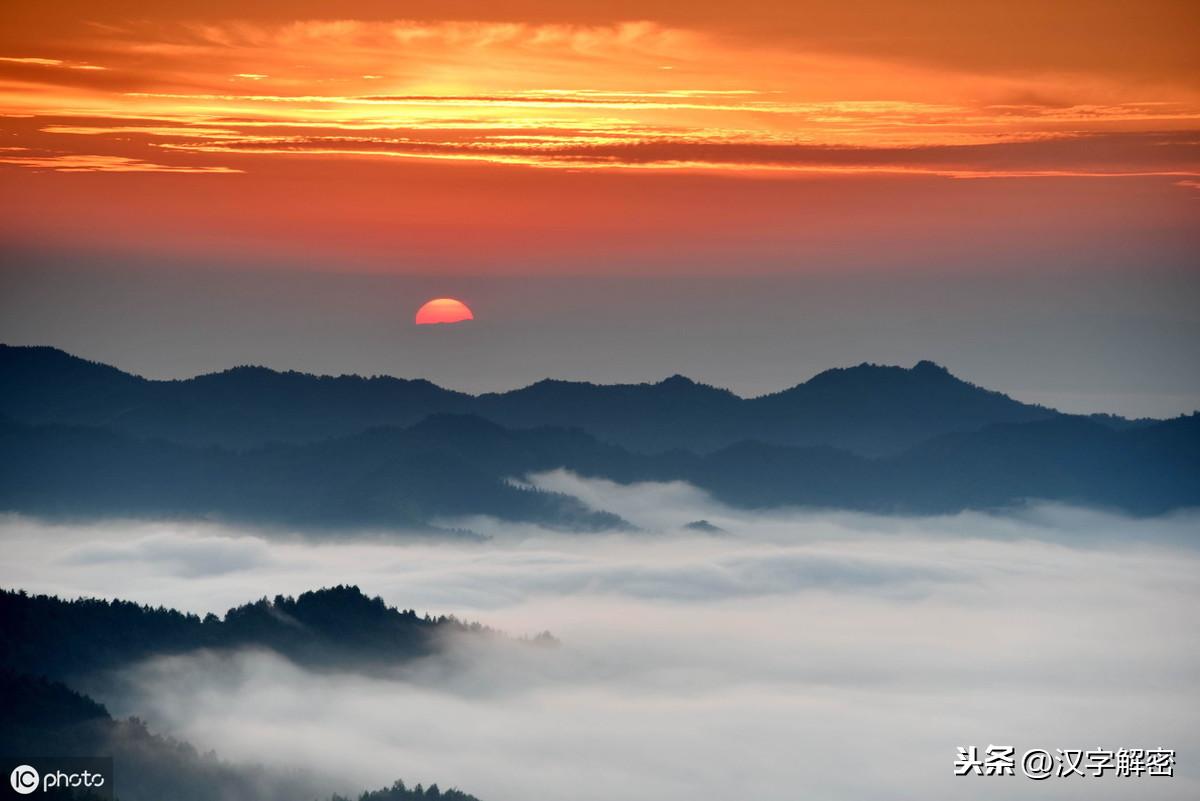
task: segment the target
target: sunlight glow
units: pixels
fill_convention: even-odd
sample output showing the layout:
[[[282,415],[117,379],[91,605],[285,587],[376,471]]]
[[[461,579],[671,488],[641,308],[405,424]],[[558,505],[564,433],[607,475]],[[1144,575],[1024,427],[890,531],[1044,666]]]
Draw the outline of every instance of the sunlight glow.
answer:
[[[450,324],[473,320],[474,318],[472,311],[461,301],[451,298],[437,298],[429,301],[420,307],[415,316],[415,324],[420,325],[443,324]]]
[[[744,41],[706,31],[643,21],[593,25],[443,22],[361,22],[215,23],[139,23],[101,32],[88,45],[104,74],[85,78],[95,65],[41,54],[0,56],[0,114],[35,116],[15,134],[30,156],[6,164],[40,169],[64,157],[78,170],[112,170],[111,156],[152,165],[167,157],[202,161],[181,166],[188,172],[248,172],[248,164],[277,158],[364,159],[395,157],[463,160],[559,169],[620,169],[840,175],[868,173],[990,176],[1087,175],[1200,175],[1193,145],[1180,139],[1200,118],[1200,103],[1193,92],[1121,85],[1105,75],[1027,76],[984,74]],[[92,143],[66,135],[93,134]]]

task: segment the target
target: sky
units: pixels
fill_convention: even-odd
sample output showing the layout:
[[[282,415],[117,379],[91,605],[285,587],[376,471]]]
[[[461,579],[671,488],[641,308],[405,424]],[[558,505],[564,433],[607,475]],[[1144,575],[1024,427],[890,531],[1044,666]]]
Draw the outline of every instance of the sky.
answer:
[[[975,798],[1186,799],[1197,795],[1195,709],[1200,630],[1194,611],[1200,592],[1195,514],[1136,520],[1078,508],[1036,505],[1001,515],[970,513],[930,518],[728,509],[685,483],[617,485],[555,472],[531,480],[632,520],[642,531],[580,536],[478,518],[456,522],[494,537],[487,543],[430,542],[395,536],[324,543],[209,522],[109,521],[58,523],[0,516],[0,534],[11,557],[0,563],[0,584],[60,595],[115,597],[216,615],[251,600],[347,582],[398,607],[482,622],[516,638],[550,630],[561,644],[545,649],[507,640],[451,639],[436,657],[368,676],[337,670],[309,671],[264,652],[188,655],[151,661],[85,689],[117,715],[131,715],[235,763],[257,763],[285,773],[308,767],[345,795],[403,779],[457,786],[491,801],[762,799]],[[957,746],[1033,748],[1174,748],[1179,762],[1173,779],[953,777]],[[700,517],[724,530],[716,537],[681,530]]]
[[[1190,2],[777,2],[391,2],[6,3],[0,28],[0,340],[55,345],[147,375],[170,378],[247,362],[326,372],[394,373],[476,391],[507,388],[544,377],[651,380],[679,372],[747,394],[782,389],[832,365],[934,359],[983,384],[1072,410],[1163,416],[1200,408],[1197,248],[1200,234],[1200,11]],[[473,332],[413,332],[406,325],[422,302],[441,295],[463,298],[474,310]]]

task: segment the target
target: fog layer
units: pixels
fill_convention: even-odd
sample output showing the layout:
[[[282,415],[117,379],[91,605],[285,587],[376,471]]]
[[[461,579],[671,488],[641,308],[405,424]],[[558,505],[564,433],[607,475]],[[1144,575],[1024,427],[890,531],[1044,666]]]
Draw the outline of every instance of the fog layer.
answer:
[[[441,544],[381,538],[329,545],[206,524],[150,523],[59,526],[11,516],[0,523],[0,584],[41,592],[126,598],[204,613],[265,596],[351,582],[397,606],[460,615],[520,636],[550,629],[562,642],[557,648],[469,637],[448,641],[442,654],[382,676],[308,672],[262,652],[174,657],[141,665],[100,692],[115,714],[138,714],[158,729],[235,760],[318,770],[349,789],[383,785],[396,778],[458,786],[488,801],[749,799],[1194,798],[1200,791],[1193,755],[1198,752],[1200,551],[1192,545],[1198,519],[1190,515],[1137,521],[1079,509],[1035,507],[1007,516],[972,514],[920,519],[798,512],[759,515],[720,507],[686,484],[621,486],[556,473],[534,478],[540,486],[570,492],[641,527],[637,532],[594,536],[562,535],[480,519],[445,521],[493,536],[486,544]],[[1175,748],[1180,762],[1173,779],[953,777],[956,745],[1032,748]],[[711,524],[702,532],[685,527],[699,519]]]

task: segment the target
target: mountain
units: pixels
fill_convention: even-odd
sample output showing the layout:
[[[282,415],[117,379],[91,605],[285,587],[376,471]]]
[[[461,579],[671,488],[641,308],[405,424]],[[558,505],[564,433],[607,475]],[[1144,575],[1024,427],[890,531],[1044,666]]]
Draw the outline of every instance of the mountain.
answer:
[[[12,760],[44,766],[47,754],[57,755],[51,764],[73,757],[93,758],[100,753],[112,757],[114,790],[121,801],[231,801],[293,801],[322,798],[332,801],[480,801],[474,796],[455,789],[440,790],[437,785],[408,787],[401,780],[388,787],[348,797],[329,793],[329,780],[296,771],[271,770],[257,765],[239,765],[224,761],[212,752],[203,753],[187,742],[153,732],[138,718],[116,719],[102,704],[60,682],[0,669],[0,751]],[[93,797],[80,792],[70,795],[55,794],[50,797],[85,801]]]
[[[0,345],[0,414],[19,420],[36,423],[52,422],[105,427],[142,437],[160,438],[185,444],[245,447],[273,441],[304,442],[345,435],[380,425],[410,425],[434,412],[466,411],[472,397],[442,389],[425,380],[404,380],[387,377],[315,376],[293,372],[278,372],[259,367],[239,367],[182,381],[151,381],[47,347],[13,347]]]
[[[615,516],[590,510],[573,498],[514,485],[508,478],[559,466],[562,459],[587,465],[609,449],[578,432],[511,432],[476,417],[434,417],[407,429],[386,428],[312,444],[273,444],[245,451],[192,447],[162,440],[145,440],[101,428],[57,424],[33,426],[0,419],[0,509],[52,516],[207,518],[315,529],[356,528],[400,528],[446,534],[430,527],[434,518],[474,514],[541,523],[552,527],[587,530],[618,527],[623,523]],[[575,455],[582,449],[595,449],[591,457]]]
[[[890,458],[868,459],[824,447],[795,448],[746,442],[703,457],[679,469],[680,476],[731,505],[756,508],[807,506],[889,513],[937,514],[973,509],[996,510],[1035,500],[1091,506],[1140,515],[1150,515],[1200,505],[1200,414],[1117,431],[1089,419],[1069,417],[1025,423],[998,424],[981,430],[943,435]]]
[[[480,395],[476,400],[475,413],[507,426],[523,428],[543,425],[580,428],[597,437],[633,450],[649,452],[673,449],[707,450],[744,437],[749,402],[728,391],[697,383],[677,374],[656,384],[599,385],[590,383],[547,380],[511,392]]]
[[[322,797],[332,801],[349,801],[331,792],[325,780],[299,772],[273,772],[261,767],[230,764],[178,740],[152,733],[140,719],[114,720],[104,705],[70,687],[74,682],[107,687],[113,671],[145,659],[205,649],[265,648],[305,666],[363,671],[378,666],[399,664],[437,650],[440,635],[450,630],[470,636],[501,636],[486,628],[447,617],[420,617],[410,610],[397,610],[351,586],[338,586],[287,597],[266,598],[228,610],[224,617],[194,615],[117,600],[79,599],[73,601],[0,589],[0,754],[37,760],[50,753],[62,757],[113,756],[116,796],[124,801],[225,801],[292,801]],[[356,795],[358,801],[479,801],[461,791],[407,786],[398,780],[393,786]]]
[[[1003,394],[975,386],[953,376],[948,370],[930,361],[920,361],[912,369],[868,364],[828,370],[789,390],[746,401],[753,421],[747,436],[775,444],[798,445],[828,445],[866,455],[891,455],[943,433],[977,430],[993,424],[1034,422],[1062,416],[1047,408],[1021,403]]]
[[[1009,424],[992,426],[976,432],[944,435],[914,448],[897,460],[899,482],[894,494],[908,499],[917,507],[934,508],[945,503],[944,497],[954,498],[963,508],[993,508],[1004,505],[1012,498],[1048,499],[1142,514],[1154,514],[1200,504],[1200,413],[1116,431],[1094,420],[1067,417],[1021,425]]]
[[[110,687],[119,668],[150,658],[206,649],[266,648],[295,662],[312,667],[363,671],[379,665],[393,666],[437,650],[440,635],[451,630],[470,636],[500,636],[483,627],[446,617],[433,618],[389,607],[380,599],[367,597],[356,587],[339,586],[288,597],[278,596],[230,609],[223,618],[193,615],[116,600],[81,599],[71,600],[0,590],[0,753],[39,765],[49,753],[58,758],[112,756],[116,796],[124,801],[156,801],[167,797],[179,801],[291,801],[322,796],[332,801],[348,801],[326,787],[327,781],[299,772],[272,772],[260,767],[230,764],[180,741],[152,733],[142,721],[113,719],[105,706],[63,682]],[[456,790],[404,786],[399,780],[390,787],[359,794],[358,801],[478,801],[474,797]]]
[[[311,784],[295,776],[273,775],[258,767],[233,766],[178,740],[151,733],[139,719],[115,720],[102,704],[55,680],[0,669],[0,749],[7,756],[42,767],[50,753],[57,758],[112,756],[113,764],[112,784],[118,798],[124,801],[157,801],[166,797],[178,801],[221,801],[234,798],[258,801],[289,801],[317,797]],[[51,796],[85,801],[102,796],[81,793]]]
[[[686,480],[728,503],[746,507],[801,506],[907,513],[1002,507],[1032,499],[1085,503],[1146,515],[1199,504],[1196,417],[1154,422],[1065,415],[968,384],[929,361],[905,368],[868,365],[830,370],[784,392],[748,399],[677,376],[656,384],[606,386],[546,380],[513,392],[472,396],[440,389],[429,382],[347,376],[331,378],[245,367],[183,381],[149,381],[48,348],[3,347],[0,357],[0,509],[51,516],[160,517],[204,518],[322,530],[372,529],[438,532],[437,520],[478,514],[572,530],[596,530],[627,525],[616,516],[565,495],[535,490],[513,479],[556,468],[621,482]]]
[[[182,444],[248,449],[274,441],[300,443],[345,436],[380,426],[407,427],[432,414],[473,414],[508,427],[571,426],[630,450],[648,453],[676,449],[708,452],[748,439],[790,446],[826,445],[869,456],[890,455],[940,434],[978,429],[988,425],[1054,419],[1059,413],[963,382],[932,362],[922,361],[910,369],[867,364],[825,372],[780,393],[750,399],[676,375],[655,384],[598,385],[589,383],[546,380],[518,390],[473,396],[440,388],[427,381],[385,377],[325,376],[242,367],[185,380],[152,381],[68,355],[52,348],[0,346],[0,414],[22,422],[98,426],[144,438],[158,438]],[[1112,428],[1126,422],[1112,417]]]
[[[413,611],[390,608],[379,598],[369,598],[355,586],[336,586],[291,597],[277,596],[230,609],[223,617],[193,615],[121,601],[90,599],[67,600],[0,589],[0,667],[12,671],[70,681],[148,658],[202,650],[231,650],[248,647],[270,650],[298,664],[313,667],[342,666],[357,670],[391,666],[434,652],[440,636],[451,632],[483,636],[491,632],[478,624],[468,624],[451,617],[420,617]]]
[[[892,513],[939,513],[973,509],[999,509],[1033,499],[1092,505],[1147,515],[1200,504],[1200,417],[1195,415],[1117,430],[1092,420],[1067,416],[1024,423],[1006,423],[935,437],[894,456],[871,458],[827,446],[789,446],[746,440],[703,455],[681,450],[646,455],[604,442],[581,430],[550,427],[512,430],[475,416],[435,415],[407,428],[382,428],[313,444],[274,444],[243,451],[192,447],[80,426],[30,425],[0,420],[0,510],[55,516],[204,518],[338,532],[355,529],[430,531],[436,520],[480,514],[578,532],[628,526],[617,515],[587,507],[573,497],[524,487],[513,479],[558,468],[619,482],[684,480],[731,505],[752,508],[798,506]]]

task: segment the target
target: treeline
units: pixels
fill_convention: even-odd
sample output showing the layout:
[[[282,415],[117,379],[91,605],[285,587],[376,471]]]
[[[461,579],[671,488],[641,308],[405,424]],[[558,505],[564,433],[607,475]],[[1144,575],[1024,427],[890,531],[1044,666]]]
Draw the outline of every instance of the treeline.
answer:
[[[455,789],[441,791],[436,783],[424,789],[420,783],[412,788],[407,788],[403,781],[397,781],[391,787],[365,792],[355,798],[347,798],[335,795],[330,801],[479,801],[479,799]]]
[[[487,635],[495,633],[478,623],[466,623],[447,616],[433,617],[387,606],[381,598],[365,596],[357,586],[339,586],[290,597],[278,595],[231,609],[221,618],[211,614],[204,617],[117,600],[83,599],[67,600],[0,589],[0,666],[12,671],[66,680],[156,656],[178,654],[201,649],[232,649],[250,647],[269,649],[299,664],[316,667],[347,665],[361,671],[392,665],[431,653],[437,646],[436,634],[447,632]]]

